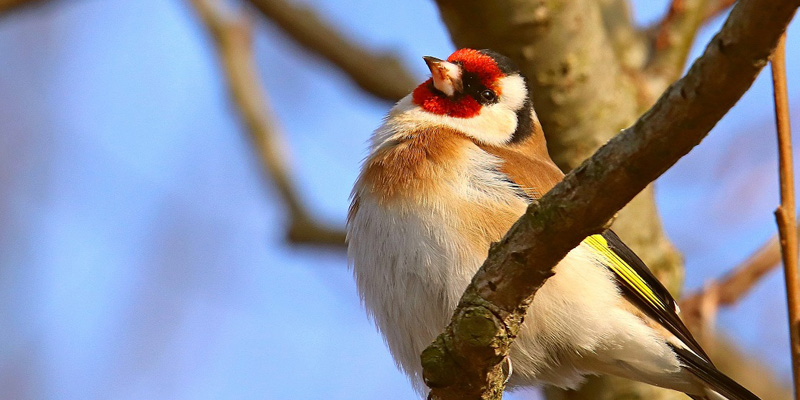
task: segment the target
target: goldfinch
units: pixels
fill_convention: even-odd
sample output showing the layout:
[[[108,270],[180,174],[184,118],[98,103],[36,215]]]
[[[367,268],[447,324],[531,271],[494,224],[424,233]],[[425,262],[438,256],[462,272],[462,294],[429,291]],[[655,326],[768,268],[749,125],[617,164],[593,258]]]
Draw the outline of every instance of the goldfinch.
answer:
[[[459,49],[446,60],[424,57],[432,76],[394,106],[372,137],[370,150],[354,188],[348,219],[348,253],[362,301],[382,334],[393,357],[421,394],[426,392],[422,379],[420,354],[446,326],[466,286],[487,256],[490,244],[500,239],[532,202],[553,187],[563,176],[548,154],[542,128],[535,113],[524,77],[510,59],[490,50]],[[611,230],[588,237],[554,268],[554,274],[535,295],[520,333],[509,354],[513,367],[508,388],[546,384],[575,389],[589,374],[611,374],[683,392],[695,399],[753,400],[759,398],[717,370],[680,319],[675,300],[635,254]]]

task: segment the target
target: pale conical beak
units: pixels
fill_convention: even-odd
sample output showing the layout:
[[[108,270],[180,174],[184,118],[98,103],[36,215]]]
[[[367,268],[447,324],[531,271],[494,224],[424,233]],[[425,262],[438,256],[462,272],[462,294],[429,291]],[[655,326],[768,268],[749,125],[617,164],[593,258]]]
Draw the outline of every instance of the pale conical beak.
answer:
[[[462,71],[460,66],[431,56],[423,57],[431,72],[434,87],[449,97],[462,90],[462,81],[461,79]]]

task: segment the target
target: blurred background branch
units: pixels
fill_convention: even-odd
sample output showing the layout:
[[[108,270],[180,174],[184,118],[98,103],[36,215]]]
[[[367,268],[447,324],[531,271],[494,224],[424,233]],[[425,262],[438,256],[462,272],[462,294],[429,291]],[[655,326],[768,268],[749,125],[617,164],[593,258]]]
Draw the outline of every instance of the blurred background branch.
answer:
[[[653,101],[663,92],[665,88],[679,77],[684,67],[691,46],[694,42],[698,30],[703,20],[703,12],[707,6],[707,0],[672,0],[666,16],[650,31],[651,41],[651,56],[643,71],[648,83],[647,87],[648,91],[647,96],[649,101]]]
[[[24,6],[31,6],[37,4],[44,3],[46,0],[0,0],[0,18],[4,14],[8,12]]]
[[[750,292],[754,286],[758,283],[770,272],[777,268],[781,261],[781,254],[778,236],[775,235],[755,252],[744,262],[732,269],[723,276],[707,283],[702,290],[687,295],[680,301],[682,317],[688,326],[700,333],[708,327],[713,327],[713,320],[717,309],[721,306],[733,306]]]
[[[233,10],[222,0],[191,0],[212,36],[223,67],[232,99],[240,113],[260,157],[264,171],[273,181],[289,211],[289,226],[286,238],[293,243],[343,246],[345,242],[345,231],[330,228],[316,221],[301,201],[289,173],[286,158],[287,151],[269,109],[268,100],[258,73],[252,47],[252,34],[249,22],[244,14]]]
[[[646,33],[636,27],[631,10],[631,3],[627,0],[600,0],[599,2],[602,16],[606,31],[613,46],[617,57],[626,72],[630,73],[641,69],[648,55],[649,47]]]
[[[308,51],[321,57],[337,67],[366,92],[382,100],[394,102],[408,94],[417,85],[417,80],[406,68],[398,56],[390,52],[375,53],[352,41],[322,18],[312,8],[284,0],[248,0],[252,5],[269,20],[275,23],[288,35]]]

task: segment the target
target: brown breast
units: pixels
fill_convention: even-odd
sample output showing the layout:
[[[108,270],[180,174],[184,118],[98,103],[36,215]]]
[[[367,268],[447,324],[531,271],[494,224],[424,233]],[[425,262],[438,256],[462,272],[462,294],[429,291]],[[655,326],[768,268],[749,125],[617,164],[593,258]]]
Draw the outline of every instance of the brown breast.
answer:
[[[425,204],[439,203],[451,217],[448,221],[474,249],[485,252],[491,242],[499,240],[524,210],[525,202],[513,196],[506,202],[468,201],[457,197],[454,189],[442,183],[457,181],[466,175],[478,173],[469,169],[471,164],[468,153],[482,150],[501,160],[500,171],[520,187],[532,198],[538,198],[555,185],[563,176],[535,136],[520,143],[501,147],[483,145],[454,130],[443,128],[432,128],[408,133],[405,137],[383,145],[368,158],[358,184],[359,190],[354,199],[351,209],[351,215],[358,211],[360,195],[367,193],[382,206],[398,206],[403,209],[424,212],[416,207]]]
[[[406,136],[391,143],[385,143],[366,160],[358,186],[372,194],[381,204],[412,199],[436,191],[439,183],[447,180],[457,173],[465,155],[464,150],[473,143],[464,135],[454,130],[443,128],[429,128],[411,132]]]

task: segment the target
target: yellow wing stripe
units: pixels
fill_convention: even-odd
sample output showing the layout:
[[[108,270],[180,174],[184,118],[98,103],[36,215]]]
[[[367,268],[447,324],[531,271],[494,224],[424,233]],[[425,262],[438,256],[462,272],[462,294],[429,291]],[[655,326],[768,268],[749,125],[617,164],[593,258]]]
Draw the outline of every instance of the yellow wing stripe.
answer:
[[[607,265],[610,269],[624,280],[627,284],[633,288],[651,304],[665,311],[666,307],[649,286],[636,272],[609,247],[606,239],[602,235],[596,234],[586,238],[584,242],[607,261]]]

